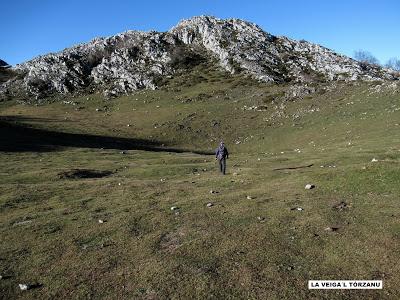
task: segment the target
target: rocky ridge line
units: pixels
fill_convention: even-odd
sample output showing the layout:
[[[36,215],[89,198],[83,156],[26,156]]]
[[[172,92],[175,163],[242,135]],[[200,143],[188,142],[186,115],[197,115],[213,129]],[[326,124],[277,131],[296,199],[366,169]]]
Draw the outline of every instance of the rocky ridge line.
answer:
[[[255,24],[237,19],[224,20],[207,16],[201,16],[181,21],[169,31],[163,33],[152,31],[148,32],[130,31],[106,38],[97,38],[86,44],[80,44],[62,51],[41,56],[11,68],[13,72],[19,75],[0,85],[0,95],[13,95],[22,89],[27,97],[42,98],[53,93],[67,94],[87,89],[91,91],[103,91],[107,97],[132,92],[139,89],[156,89],[157,78],[175,74],[181,66],[176,62],[183,58],[189,69],[191,64],[199,59],[217,62],[221,68],[231,73],[245,73],[258,80],[266,82],[291,82],[300,84],[317,81],[392,80],[398,79],[398,73],[375,66],[359,62],[318,45],[303,41],[297,41],[284,37],[278,37],[265,32]]]

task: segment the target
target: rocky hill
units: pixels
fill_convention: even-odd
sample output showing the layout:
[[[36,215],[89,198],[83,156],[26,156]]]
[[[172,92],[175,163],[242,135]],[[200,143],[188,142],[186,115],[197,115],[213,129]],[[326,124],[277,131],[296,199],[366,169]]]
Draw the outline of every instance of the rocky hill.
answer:
[[[174,75],[180,70],[187,70],[196,65],[205,62],[214,63],[227,72],[246,74],[260,81],[280,83],[284,82],[303,83],[319,81],[390,80],[398,80],[398,73],[372,65],[361,63],[350,58],[336,53],[324,47],[304,41],[297,41],[284,37],[278,37],[265,32],[255,24],[237,19],[222,20],[214,17],[202,16],[182,21],[167,32],[149,32],[129,31],[106,38],[97,38],[88,43],[74,46],[57,53],[50,53],[18,65],[10,70],[16,75],[0,85],[0,98],[21,93],[26,97],[39,99],[55,93],[65,94],[86,91],[102,91],[107,97],[131,92],[138,89],[155,89],[161,78]]]

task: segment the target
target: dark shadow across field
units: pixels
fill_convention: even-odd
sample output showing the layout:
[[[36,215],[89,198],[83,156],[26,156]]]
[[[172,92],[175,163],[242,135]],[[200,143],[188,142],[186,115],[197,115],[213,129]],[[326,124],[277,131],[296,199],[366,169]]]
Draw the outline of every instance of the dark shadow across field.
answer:
[[[60,132],[37,128],[23,122],[27,121],[51,122],[55,120],[26,118],[14,116],[0,117],[0,152],[47,152],[60,150],[67,147],[82,148],[112,149],[125,150],[140,150],[158,152],[170,152],[179,153],[190,152],[203,155],[211,155],[214,153],[207,151],[163,147],[161,142],[152,140],[129,138],[73,133]]]

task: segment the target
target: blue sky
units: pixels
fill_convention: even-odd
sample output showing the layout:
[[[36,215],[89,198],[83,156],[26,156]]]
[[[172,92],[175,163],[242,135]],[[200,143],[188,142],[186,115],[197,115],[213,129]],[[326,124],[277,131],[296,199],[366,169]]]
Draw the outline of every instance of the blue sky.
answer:
[[[41,54],[58,51],[77,43],[90,41],[94,37],[112,35],[130,29],[166,31],[181,19],[203,14],[212,15],[222,18],[241,18],[258,24],[266,31],[276,35],[283,35],[296,39],[303,39],[320,44],[343,54],[352,56],[354,50],[363,49],[369,51],[383,63],[391,57],[400,57],[400,0],[308,0],[255,1],[249,0],[235,1],[216,0],[154,1],[116,0],[112,1],[72,0],[61,1],[55,0],[5,0],[1,5],[0,29],[1,27],[0,58],[11,64],[19,63]]]

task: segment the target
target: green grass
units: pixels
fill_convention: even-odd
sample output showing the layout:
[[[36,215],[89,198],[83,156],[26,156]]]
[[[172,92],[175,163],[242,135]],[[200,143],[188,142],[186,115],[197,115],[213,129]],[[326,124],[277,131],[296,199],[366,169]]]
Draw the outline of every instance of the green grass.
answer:
[[[281,103],[279,97],[287,87],[261,85],[240,76],[227,76],[214,70],[197,68],[193,73],[174,77],[160,90],[139,92],[111,100],[103,100],[98,94],[72,98],[76,106],[57,101],[38,106],[18,104],[12,101],[0,103],[0,117],[8,116],[8,123],[45,131],[57,132],[91,135],[141,139],[162,144],[167,148],[187,149],[184,153],[144,151],[112,149],[96,144],[90,147],[80,147],[71,135],[64,135],[63,147],[33,151],[0,151],[0,276],[0,293],[3,299],[27,298],[48,299],[70,298],[128,299],[395,299],[399,297],[399,214],[400,173],[399,128],[398,93],[384,92],[372,95],[368,91],[375,84],[340,85],[335,89],[292,102],[284,102],[284,110],[275,110]],[[306,282],[311,279],[384,279],[384,289],[379,291],[308,291]],[[227,176],[219,176],[213,156],[196,154],[190,151],[212,151],[221,139],[225,141],[231,153]],[[62,179],[58,174],[75,168],[113,171],[112,175],[95,179]],[[19,290],[18,283],[40,283],[42,287],[24,292]],[[265,112],[243,110],[244,105],[268,105]],[[13,134],[3,131],[0,143],[14,143]],[[309,168],[274,171],[274,168],[308,165],[315,164]],[[340,211],[333,207],[344,200],[350,207]],[[308,182],[317,185],[312,191],[303,189]],[[337,232],[327,232],[326,227],[339,227]],[[178,214],[169,209],[173,206],[179,207]],[[214,203],[214,207],[206,208],[208,202]],[[303,211],[291,210],[301,206]]]

